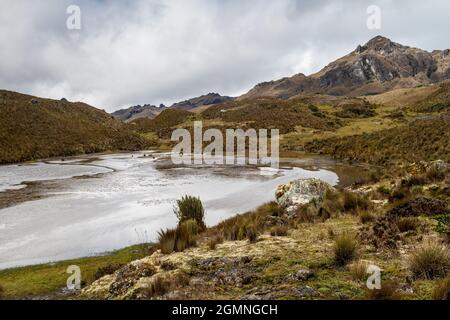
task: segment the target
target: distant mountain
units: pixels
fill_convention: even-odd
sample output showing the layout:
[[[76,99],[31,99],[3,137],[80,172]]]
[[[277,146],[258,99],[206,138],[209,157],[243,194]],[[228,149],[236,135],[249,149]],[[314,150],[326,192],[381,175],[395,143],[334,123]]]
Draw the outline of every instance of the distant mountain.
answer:
[[[126,109],[121,109],[111,114],[118,119],[125,122],[131,122],[138,119],[144,118],[153,119],[157,116],[162,112],[169,108],[161,104],[160,107],[153,105],[147,104],[143,106],[139,105],[130,107]],[[189,111],[194,109],[213,105],[222,103],[228,101],[232,100],[233,98],[226,96],[222,96],[217,93],[210,93],[205,95],[204,95],[180,102],[173,104],[170,108]]]
[[[174,104],[170,107],[183,110],[191,110],[198,107],[214,105],[215,104],[219,104],[228,101],[233,100],[233,98],[232,97],[224,96],[219,95],[221,94],[215,93],[211,93],[204,95],[177,103]]]
[[[79,154],[118,150],[139,150],[148,147],[148,141],[132,130],[125,124],[115,119],[107,113],[83,103],[70,103],[66,99],[58,100],[45,99],[9,91],[0,90],[0,164],[26,161],[57,156],[67,156]]]
[[[286,99],[307,94],[324,94],[340,96],[353,96],[377,94],[400,88],[408,88],[438,82],[450,78],[450,50],[436,50],[431,53],[423,50],[401,45],[381,36],[377,36],[364,45],[360,45],[351,53],[333,62],[317,73],[309,76],[298,74],[291,77],[259,84],[238,99],[262,97],[269,97]]]
[[[152,105],[147,104],[142,106],[140,105],[130,107],[126,109],[122,109],[114,112],[112,114],[115,118],[125,122],[130,122],[137,119],[142,118],[146,118],[153,119],[159,114],[167,108],[163,104],[159,107]]]

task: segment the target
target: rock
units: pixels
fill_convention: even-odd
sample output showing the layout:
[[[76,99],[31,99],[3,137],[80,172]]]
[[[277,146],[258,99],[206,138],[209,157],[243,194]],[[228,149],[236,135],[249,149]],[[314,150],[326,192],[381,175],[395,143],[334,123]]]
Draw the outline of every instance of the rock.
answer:
[[[31,99],[30,103],[33,105],[35,105],[39,103],[40,102],[36,99]]]
[[[309,179],[301,179],[290,182],[289,183],[278,187],[275,194],[278,204],[286,209],[288,215],[293,215],[300,206],[307,204],[314,200],[322,201],[327,191],[335,189],[327,183],[321,180],[314,178]]]
[[[308,286],[304,286],[296,289],[297,293],[302,297],[309,296],[316,294],[317,292],[316,290]]]
[[[291,275],[293,279],[301,281],[305,281],[313,277],[314,277],[315,273],[310,270],[306,269],[300,269],[295,273]]]
[[[449,164],[442,160],[435,160],[437,161],[432,161],[428,166],[427,171],[434,170],[443,172],[449,169]]]

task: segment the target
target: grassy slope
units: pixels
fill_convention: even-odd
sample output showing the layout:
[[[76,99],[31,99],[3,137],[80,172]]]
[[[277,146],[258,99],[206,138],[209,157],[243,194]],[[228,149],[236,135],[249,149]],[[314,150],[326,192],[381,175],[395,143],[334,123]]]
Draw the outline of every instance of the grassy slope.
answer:
[[[135,150],[145,148],[148,143],[145,139],[105,112],[82,103],[76,103],[38,98],[27,95],[6,91],[0,91],[0,163],[20,162],[56,156],[66,156],[85,153],[101,152],[111,150]]]
[[[67,279],[70,275],[66,273],[68,266],[75,265],[80,266],[82,277],[82,281],[87,284],[91,283],[95,280],[94,275],[98,269],[112,263],[125,264],[137,259],[141,258],[148,254],[148,246],[144,245],[138,245],[116,251],[105,255],[64,261],[55,263],[9,269],[0,271],[0,283],[5,291],[3,298],[10,299],[38,296],[53,295],[66,286]]]

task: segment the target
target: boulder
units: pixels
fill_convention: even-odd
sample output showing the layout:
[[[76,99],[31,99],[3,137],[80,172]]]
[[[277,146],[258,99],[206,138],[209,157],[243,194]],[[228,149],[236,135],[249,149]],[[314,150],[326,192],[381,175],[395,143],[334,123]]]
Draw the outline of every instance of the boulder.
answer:
[[[302,179],[292,181],[287,184],[279,186],[276,191],[276,199],[279,205],[285,208],[289,216],[290,215],[294,214],[300,206],[307,204],[314,200],[322,201],[327,191],[336,190],[331,185],[321,180],[314,178]]]

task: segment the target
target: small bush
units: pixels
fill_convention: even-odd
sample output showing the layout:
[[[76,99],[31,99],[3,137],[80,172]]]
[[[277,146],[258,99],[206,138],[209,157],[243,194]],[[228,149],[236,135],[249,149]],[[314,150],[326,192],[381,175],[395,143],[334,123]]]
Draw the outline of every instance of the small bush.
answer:
[[[367,273],[368,263],[363,261],[359,261],[357,262],[352,264],[349,268],[350,273],[352,277],[355,281],[365,281],[368,277]]]
[[[288,228],[287,226],[274,226],[271,230],[270,232],[271,236],[275,236],[282,237],[287,236]]]
[[[224,240],[222,236],[218,235],[217,235],[208,240],[207,244],[210,250],[215,250],[218,244],[224,243],[223,242]]]
[[[110,275],[124,266],[123,264],[115,263],[110,263],[106,265],[106,266],[98,268],[94,276],[95,280],[97,280],[107,275]]]
[[[440,281],[436,287],[433,292],[432,298],[435,300],[445,300],[449,301],[450,299],[450,276],[448,276],[448,277],[441,281]]]
[[[411,256],[409,262],[409,267],[412,274],[414,278],[419,279],[433,279],[438,278],[445,277],[448,271],[450,271],[450,256],[448,247],[433,243],[429,243],[416,250]]]
[[[357,245],[355,238],[351,235],[347,233],[344,233],[340,235],[335,239],[334,252],[334,260],[337,265],[341,266],[345,265],[356,257]]]
[[[165,254],[169,254],[173,252],[174,252],[175,248],[176,241],[177,231],[176,229],[169,229],[165,231],[163,230],[162,230],[158,232],[159,241],[159,245],[161,250],[161,253]]]
[[[206,226],[204,220],[204,216],[205,214],[203,206],[200,198],[193,197],[189,196],[184,196],[181,200],[177,200],[177,207],[174,211],[179,221],[179,224],[183,224],[184,222],[192,219],[196,221],[201,231],[205,230]]]

